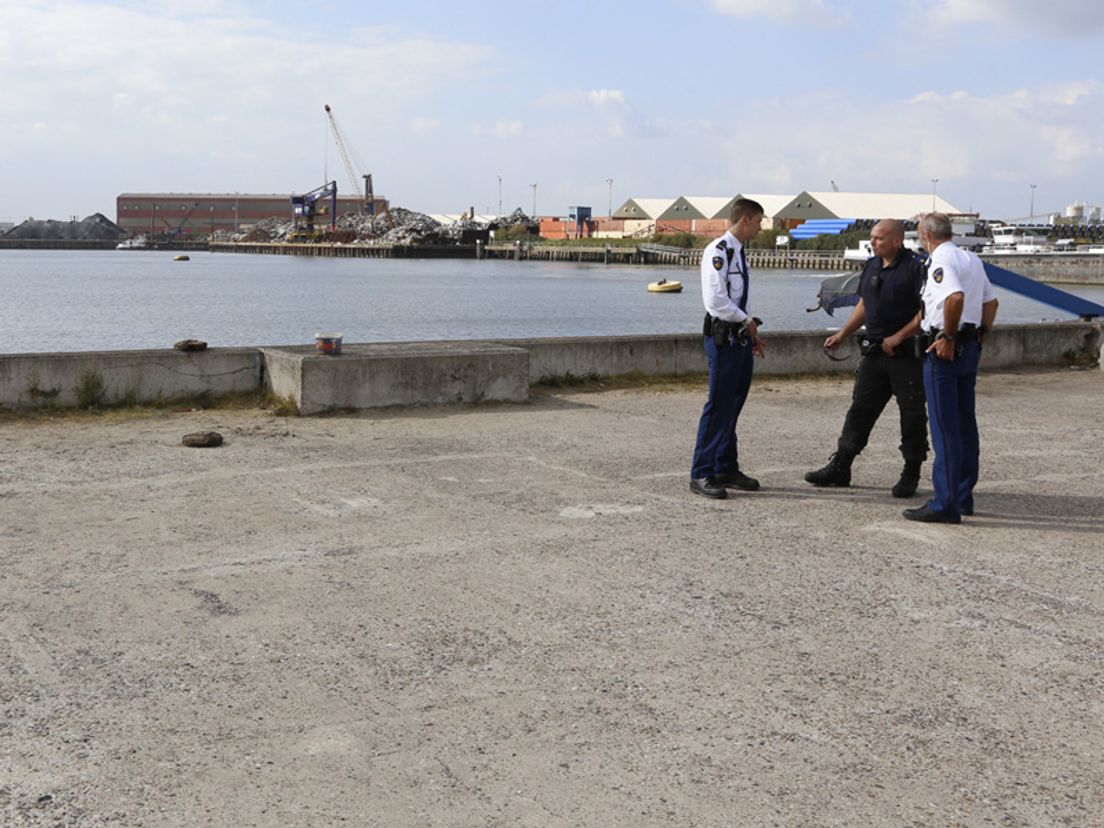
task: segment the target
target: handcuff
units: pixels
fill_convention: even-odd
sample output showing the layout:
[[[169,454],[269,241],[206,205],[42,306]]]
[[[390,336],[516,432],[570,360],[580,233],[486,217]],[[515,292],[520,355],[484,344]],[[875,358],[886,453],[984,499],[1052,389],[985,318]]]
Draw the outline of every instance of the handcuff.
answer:
[[[832,352],[825,344],[823,347],[824,354],[832,361],[837,362],[849,361],[853,355],[854,345],[844,356],[835,356]]]

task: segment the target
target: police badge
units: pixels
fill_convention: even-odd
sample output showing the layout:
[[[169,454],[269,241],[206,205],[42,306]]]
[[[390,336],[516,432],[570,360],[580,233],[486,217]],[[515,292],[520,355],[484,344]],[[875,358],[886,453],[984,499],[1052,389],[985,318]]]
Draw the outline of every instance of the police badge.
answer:
[[[944,274],[943,269],[940,267],[934,270],[931,275],[934,281],[938,284],[942,282]]]
[[[720,256],[714,256],[712,262],[714,267],[717,271],[721,271],[723,269],[725,262],[724,258]]]

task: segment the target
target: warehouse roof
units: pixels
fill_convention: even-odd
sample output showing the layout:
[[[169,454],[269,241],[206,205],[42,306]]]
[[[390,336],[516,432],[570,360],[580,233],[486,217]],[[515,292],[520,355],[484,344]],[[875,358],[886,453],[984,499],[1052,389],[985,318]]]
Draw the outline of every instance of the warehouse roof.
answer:
[[[745,193],[741,193],[740,197],[756,201],[764,208],[764,214],[767,219],[774,218],[778,213],[782,209],[796,197],[790,194],[783,195],[773,194]]]
[[[727,218],[731,203],[738,196],[681,196],[659,218],[664,219],[704,219]]]
[[[676,199],[672,198],[631,198],[614,212],[614,218],[625,219],[648,219],[655,220],[673,204]]]
[[[775,214],[777,218],[787,219],[840,218],[885,218],[910,219],[919,214],[936,210],[947,213],[957,213],[962,212],[944,199],[929,193],[812,192],[807,191],[799,194]]]

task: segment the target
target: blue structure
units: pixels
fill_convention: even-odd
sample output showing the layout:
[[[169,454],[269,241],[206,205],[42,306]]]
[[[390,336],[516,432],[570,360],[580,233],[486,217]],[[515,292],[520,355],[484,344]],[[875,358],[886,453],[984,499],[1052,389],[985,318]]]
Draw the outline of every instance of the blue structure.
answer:
[[[1075,315],[1085,320],[1104,317],[1104,306],[1043,283],[1038,282],[991,263],[983,262],[985,271],[992,284],[1028,298]],[[861,271],[823,279],[818,295],[817,307],[806,309],[810,312],[822,309],[832,316],[837,308],[857,305],[859,300],[858,289]]]
[[[843,218],[841,219],[811,219],[789,231],[790,238],[796,240],[808,239],[820,235],[838,235],[849,228],[856,220],[852,218]]]
[[[1104,307],[1098,304],[1045,284],[1033,280],[986,261],[984,268],[992,284],[1086,319],[1101,317],[1104,313]]]
[[[592,208],[588,206],[575,206],[569,208],[568,218],[575,222],[576,232],[576,237],[583,237],[584,231],[586,224],[592,217]]]

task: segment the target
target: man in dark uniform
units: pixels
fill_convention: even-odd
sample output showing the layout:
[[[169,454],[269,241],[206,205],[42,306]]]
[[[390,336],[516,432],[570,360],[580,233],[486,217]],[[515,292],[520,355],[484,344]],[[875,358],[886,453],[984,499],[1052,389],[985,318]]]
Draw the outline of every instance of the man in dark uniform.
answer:
[[[705,317],[703,335],[709,373],[709,394],[700,418],[691,471],[690,490],[702,496],[721,499],[727,497],[726,486],[753,492],[759,489],[759,482],[739,469],[736,424],[750,388],[754,356],[763,356],[764,341],[758,337],[758,322],[749,312],[749,276],[745,245],[760,232],[764,211],[758,202],[740,198],[731,207],[729,230],[704,248],[700,271]]]
[[[852,462],[867,444],[872,429],[891,396],[896,397],[900,413],[901,447],[905,462],[900,478],[892,489],[892,496],[901,498],[910,497],[917,491],[921,465],[927,455],[928,447],[922,360],[918,346],[920,299],[924,278],[923,266],[918,257],[904,247],[904,226],[899,220],[886,219],[877,223],[871,231],[871,246],[874,256],[865,264],[860,283],[860,300],[844,327],[825,341],[824,348],[833,350],[865,324],[866,330],[860,341],[861,358],[857,371],[852,400],[836,450],[826,466],[805,474],[805,480],[816,486],[850,486]]]

